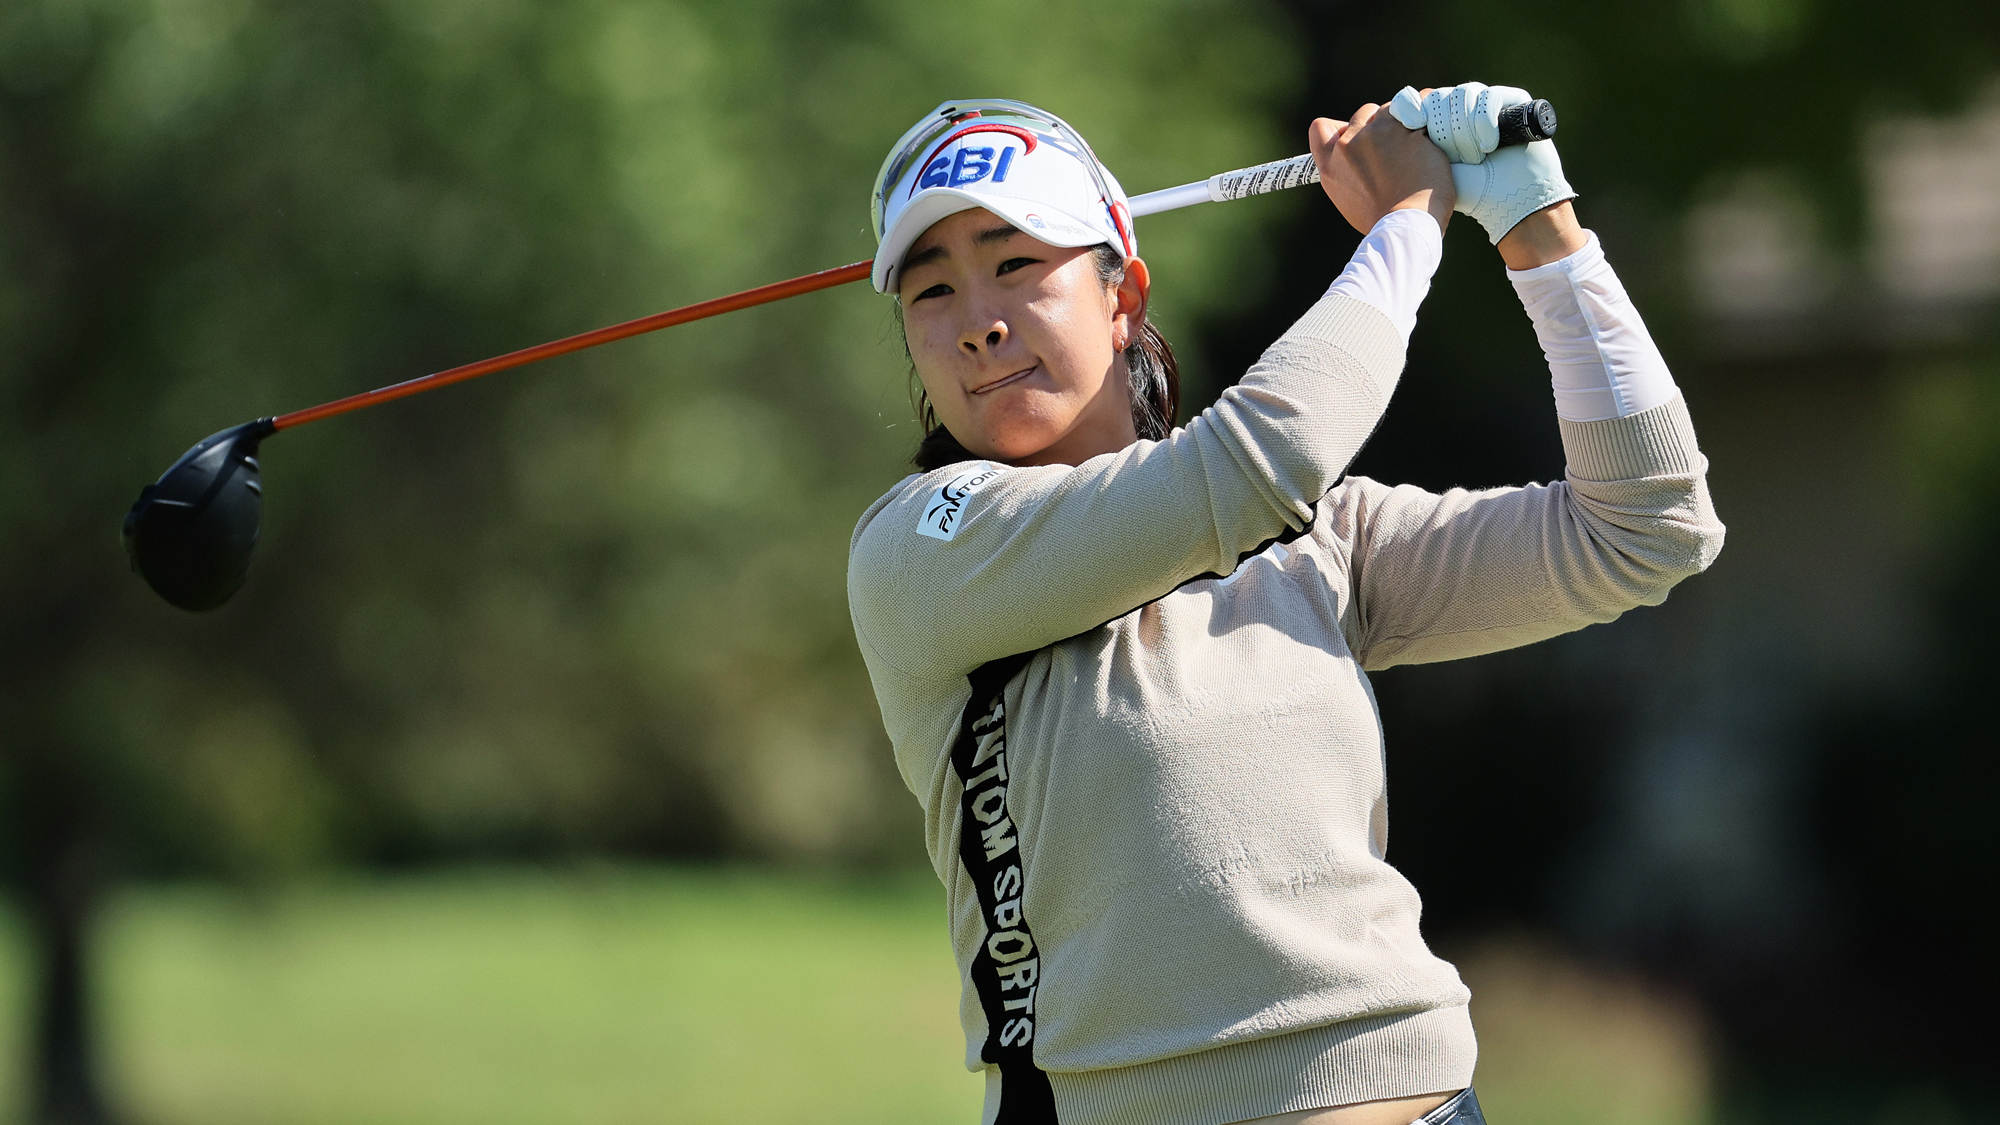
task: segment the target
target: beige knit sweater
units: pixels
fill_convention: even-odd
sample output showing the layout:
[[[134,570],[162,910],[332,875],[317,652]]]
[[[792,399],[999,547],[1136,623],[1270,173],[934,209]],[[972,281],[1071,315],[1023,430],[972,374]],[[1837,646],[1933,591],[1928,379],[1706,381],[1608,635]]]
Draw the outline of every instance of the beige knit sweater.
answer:
[[[989,1071],[988,1119],[1022,1120],[1039,1084],[1063,1122],[1211,1125],[1300,1109],[1458,1088],[1470,1083],[1476,1050],[1459,975],[1424,946],[1417,891],[1388,863],[1384,741],[1366,670],[1464,657],[1530,643],[1663,600],[1674,583],[1707,567],[1723,541],[1683,401],[1610,422],[1561,423],[1569,470],[1563,484],[1440,494],[1341,476],[1384,410],[1403,363],[1402,339],[1381,311],[1332,295],[1315,305],[1220,402],[1163,442],[1143,442],[1072,468],[963,464],[906,479],[862,516],[851,545],[849,589],[854,624],[904,779],[925,808],[928,848],[948,894],[952,938],[963,974],[968,1065]]]

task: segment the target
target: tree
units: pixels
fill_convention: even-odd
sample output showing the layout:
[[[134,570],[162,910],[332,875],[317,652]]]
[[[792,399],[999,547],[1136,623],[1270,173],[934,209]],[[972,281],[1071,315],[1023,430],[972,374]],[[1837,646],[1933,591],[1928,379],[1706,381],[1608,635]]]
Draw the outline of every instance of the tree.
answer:
[[[867,256],[865,189],[887,143],[922,111],[968,89],[1002,89],[1066,114],[1138,191],[1295,151],[1267,117],[1296,67],[1263,8],[1149,0],[1110,16],[1038,0],[996,6],[978,28],[909,2],[617,2],[23,0],[0,15],[0,411],[10,491],[0,510],[5,652],[0,760],[8,870],[40,938],[39,1119],[91,1123],[108,1116],[91,1080],[88,917],[110,879],[198,871],[256,883],[324,863],[403,863],[446,856],[743,853],[875,858],[915,854],[914,803],[900,790],[846,620],[843,547],[854,517],[895,478],[914,439],[893,323],[874,294],[848,290],[708,323],[273,439],[264,450],[267,528],[251,583],[226,609],[197,618],[163,606],[122,568],[111,529],[138,489],[195,439],[220,427],[651,310]],[[1169,326],[1240,300],[1226,247],[1283,212],[1283,204],[1156,220],[1145,236]],[[1038,35],[1034,52],[996,49],[995,25]]]

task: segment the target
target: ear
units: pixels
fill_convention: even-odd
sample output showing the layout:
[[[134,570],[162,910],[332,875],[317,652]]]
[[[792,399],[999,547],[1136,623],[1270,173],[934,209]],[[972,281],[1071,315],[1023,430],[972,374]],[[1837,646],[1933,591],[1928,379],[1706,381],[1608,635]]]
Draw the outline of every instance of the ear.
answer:
[[[1112,326],[1114,346],[1121,352],[1132,343],[1139,326],[1144,322],[1150,294],[1150,276],[1148,268],[1142,259],[1135,257],[1127,260],[1123,277],[1115,289]]]

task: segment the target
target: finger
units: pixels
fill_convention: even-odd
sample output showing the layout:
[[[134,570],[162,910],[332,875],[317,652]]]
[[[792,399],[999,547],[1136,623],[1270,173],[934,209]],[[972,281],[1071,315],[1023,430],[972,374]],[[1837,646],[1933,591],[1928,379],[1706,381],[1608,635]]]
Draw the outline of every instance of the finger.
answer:
[[[1407,129],[1413,130],[1422,129],[1425,125],[1422,96],[1410,86],[1404,86],[1394,97],[1388,106],[1388,113]]]
[[[1308,133],[1309,147],[1315,150],[1321,150],[1332,144],[1347,128],[1347,121],[1325,118],[1317,118],[1310,124]]]
[[[1381,108],[1377,103],[1367,103],[1358,108],[1343,133],[1342,140],[1349,141],[1373,120]]]
[[[1431,140],[1454,163],[1458,162],[1450,131],[1449,89],[1430,89],[1424,96],[1424,107],[1426,129]]]
[[[1490,87],[1480,91],[1470,107],[1469,120],[1475,144],[1482,154],[1494,152],[1499,146],[1499,116],[1502,105],[1499,89]]]
[[[1476,165],[1484,160],[1486,151],[1479,145],[1472,116],[1478,96],[1487,89],[1482,83],[1472,82],[1453,87],[1449,97],[1452,146],[1457,162]]]

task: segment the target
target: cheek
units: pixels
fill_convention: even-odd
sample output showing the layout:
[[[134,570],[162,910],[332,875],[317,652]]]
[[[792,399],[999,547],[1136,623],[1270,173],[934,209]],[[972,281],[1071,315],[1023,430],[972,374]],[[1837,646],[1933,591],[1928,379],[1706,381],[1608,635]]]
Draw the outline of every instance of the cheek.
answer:
[[[928,363],[935,363],[940,356],[949,357],[950,351],[945,335],[937,325],[910,315],[906,311],[903,322],[904,337],[912,358],[921,365]]]
[[[905,335],[911,360],[926,396],[941,420],[948,422],[963,415],[965,408],[965,398],[957,370],[960,361],[955,339],[946,338],[935,332],[926,334],[920,327],[906,324]]]
[[[1070,297],[1048,301],[1045,306],[1036,308],[1035,331],[1037,350],[1059,383],[1069,392],[1084,397],[1091,397],[1102,387],[1115,354],[1109,318],[1084,300]]]

